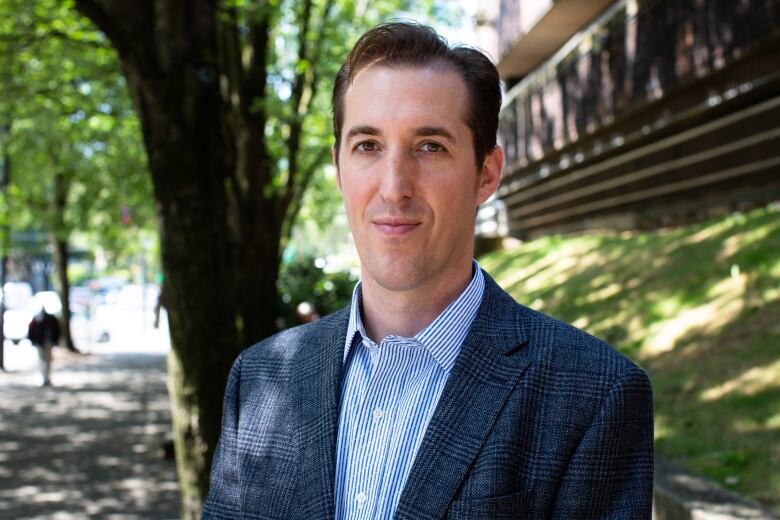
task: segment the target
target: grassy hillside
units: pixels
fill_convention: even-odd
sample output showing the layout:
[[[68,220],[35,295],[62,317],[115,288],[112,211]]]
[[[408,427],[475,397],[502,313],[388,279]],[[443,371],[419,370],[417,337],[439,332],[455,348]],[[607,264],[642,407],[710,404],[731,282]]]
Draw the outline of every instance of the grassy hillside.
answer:
[[[780,312],[780,207],[776,206],[680,229],[640,234],[595,234],[577,237],[550,236],[482,256],[480,262],[517,301],[571,323],[607,341],[643,366],[651,376],[655,397],[657,451],[738,492],[752,497],[780,512]]]

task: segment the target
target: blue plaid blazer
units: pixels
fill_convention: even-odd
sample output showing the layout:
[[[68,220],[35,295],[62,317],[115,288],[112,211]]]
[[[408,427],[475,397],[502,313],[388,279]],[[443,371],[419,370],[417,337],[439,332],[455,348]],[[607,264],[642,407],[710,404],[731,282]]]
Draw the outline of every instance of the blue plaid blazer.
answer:
[[[518,304],[486,274],[485,296],[427,429],[394,516],[398,520],[555,518],[566,519],[650,519],[653,472],[653,433],[651,388],[646,373],[600,340]],[[210,490],[203,511],[203,519],[327,520],[334,516],[334,483],[338,409],[348,308],[310,324],[284,331],[242,352],[233,366],[226,389],[222,433],[213,461]]]

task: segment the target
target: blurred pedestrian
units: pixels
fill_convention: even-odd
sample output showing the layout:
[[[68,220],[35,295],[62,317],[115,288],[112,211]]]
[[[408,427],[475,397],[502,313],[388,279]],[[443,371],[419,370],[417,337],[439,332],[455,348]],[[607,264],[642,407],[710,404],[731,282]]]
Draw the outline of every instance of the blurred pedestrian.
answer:
[[[161,312],[164,307],[168,308],[167,307],[166,300],[166,292],[165,287],[164,278],[161,278],[159,284],[159,291],[157,301],[154,308],[154,318],[153,327],[158,330],[160,323]]]
[[[60,327],[58,319],[52,314],[48,312],[44,305],[31,321],[28,327],[28,337],[31,342],[38,350],[40,362],[41,380],[41,386],[51,386],[51,381],[50,376],[51,370],[52,352],[53,348],[58,342],[60,338]]]

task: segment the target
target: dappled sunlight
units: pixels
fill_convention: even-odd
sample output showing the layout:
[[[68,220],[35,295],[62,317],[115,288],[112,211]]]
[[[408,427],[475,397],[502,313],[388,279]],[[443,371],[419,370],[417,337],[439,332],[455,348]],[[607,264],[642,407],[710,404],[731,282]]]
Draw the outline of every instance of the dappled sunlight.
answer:
[[[660,296],[657,298],[650,297],[655,301],[654,308],[654,312],[659,316],[665,318],[669,318],[678,314],[684,305],[678,295],[671,295],[667,297]]]
[[[777,259],[772,265],[769,270],[769,274],[773,277],[780,277],[780,259]]]
[[[723,243],[723,245],[717,256],[717,261],[726,261],[734,255],[739,252],[740,248],[743,248],[760,241],[766,238],[772,230],[768,227],[763,227],[752,230],[749,230],[739,234],[728,237]]]
[[[559,249],[547,257],[544,263],[546,273],[545,277],[538,276],[524,279],[526,283],[526,289],[529,291],[535,291],[546,287],[549,280],[554,285],[565,280],[568,272],[583,264],[581,255],[588,253],[591,249],[591,244],[578,243],[570,247]]]
[[[588,294],[584,300],[584,303],[592,303],[610,298],[622,292],[624,289],[622,285],[615,282],[612,282]]]
[[[747,277],[742,275],[729,278],[716,285],[711,292],[719,296],[704,304],[693,308],[684,308],[677,310],[669,309],[664,314],[666,319],[653,324],[648,328],[641,354],[642,359],[647,359],[672,350],[685,337],[693,332],[700,334],[713,334],[736,318],[744,307],[744,295]]]
[[[589,318],[586,316],[582,316],[571,322],[571,324],[576,327],[584,330],[588,328],[590,323]]]
[[[4,398],[0,407],[0,458],[0,517],[7,518],[160,518],[174,518],[178,508],[178,486],[174,461],[163,459],[161,446],[170,436],[170,413],[166,387],[165,354],[135,354],[124,353],[75,357],[54,367],[54,389],[34,388],[27,372],[7,374],[1,381]]]
[[[780,411],[764,421],[758,421],[753,419],[743,418],[738,419],[733,422],[732,427],[735,432],[739,434],[749,434],[775,431],[775,435],[780,435],[780,426],[778,422],[780,419]]]
[[[671,436],[674,432],[674,431],[667,416],[656,412],[654,415],[654,433],[656,441]]]
[[[533,278],[537,274],[549,269],[556,265],[556,259],[550,259],[550,261],[540,266],[533,263],[523,265],[520,261],[514,263],[515,265],[511,268],[510,272],[507,272],[502,279],[509,286],[513,286]],[[490,270],[489,266],[483,266],[485,267]]]
[[[754,367],[734,378],[701,392],[700,399],[704,401],[710,401],[719,399],[731,393],[736,392],[745,395],[754,395],[759,392],[772,388],[780,388],[780,359],[774,363],[767,366],[758,366]]]
[[[733,220],[726,219],[720,223],[704,227],[696,231],[688,237],[686,238],[686,242],[692,244],[701,243],[715,238],[719,235],[733,226]]]
[[[601,338],[639,362],[649,373],[654,389],[656,440],[658,451],[736,491],[752,496],[773,507],[780,507],[780,476],[773,468],[780,467],[780,360],[780,216],[780,205],[742,214],[736,214],[693,226],[642,234],[595,234],[573,237],[553,236],[517,245],[513,249],[492,253],[480,261],[518,301],[568,322]],[[500,272],[491,271],[491,264],[504,267]]]
[[[84,409],[80,410],[75,410],[71,413],[75,419],[110,419],[113,414],[111,410],[105,409]]]

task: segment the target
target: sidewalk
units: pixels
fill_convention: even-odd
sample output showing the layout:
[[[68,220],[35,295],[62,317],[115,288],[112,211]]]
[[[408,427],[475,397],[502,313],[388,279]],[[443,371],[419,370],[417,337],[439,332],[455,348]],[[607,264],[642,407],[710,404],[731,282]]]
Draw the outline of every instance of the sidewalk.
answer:
[[[0,372],[0,519],[41,519],[64,520],[89,518],[112,519],[178,519],[178,496],[175,462],[163,458],[161,446],[170,436],[170,414],[166,383],[166,347],[158,338],[148,337],[139,349],[126,345],[107,344],[93,347],[88,355],[74,355],[55,348],[51,388],[38,388],[37,351],[30,344],[13,345],[7,342],[5,350],[6,373]]]

